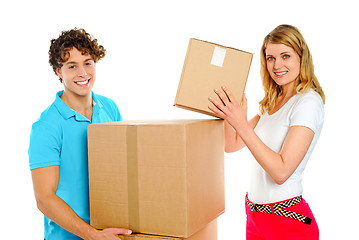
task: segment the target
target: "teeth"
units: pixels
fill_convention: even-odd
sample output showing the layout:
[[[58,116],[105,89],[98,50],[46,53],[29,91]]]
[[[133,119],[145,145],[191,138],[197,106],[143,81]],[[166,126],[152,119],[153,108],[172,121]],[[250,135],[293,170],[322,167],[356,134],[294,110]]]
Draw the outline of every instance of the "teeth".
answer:
[[[80,82],[75,82],[80,85],[84,85],[88,83],[89,82],[88,78],[87,80]]]
[[[287,71],[283,72],[281,72],[279,73],[275,72],[275,74],[281,76],[287,73]]]

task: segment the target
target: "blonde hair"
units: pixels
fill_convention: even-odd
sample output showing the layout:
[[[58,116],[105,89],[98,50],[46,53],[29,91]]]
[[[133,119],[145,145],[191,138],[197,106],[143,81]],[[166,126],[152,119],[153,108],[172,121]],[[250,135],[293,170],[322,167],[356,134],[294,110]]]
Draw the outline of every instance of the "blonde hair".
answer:
[[[289,25],[280,25],[266,36],[263,42],[260,54],[261,70],[262,83],[265,93],[264,98],[259,102],[261,113],[270,112],[274,107],[277,99],[282,91],[281,86],[277,85],[270,75],[267,69],[266,50],[268,43],[279,44],[283,44],[293,49],[297,53],[300,58],[300,73],[295,81],[296,81],[296,93],[308,92],[311,88],[321,96],[324,104],[325,102],[325,95],[314,73],[314,67],[311,54],[307,45],[301,33],[296,27]]]

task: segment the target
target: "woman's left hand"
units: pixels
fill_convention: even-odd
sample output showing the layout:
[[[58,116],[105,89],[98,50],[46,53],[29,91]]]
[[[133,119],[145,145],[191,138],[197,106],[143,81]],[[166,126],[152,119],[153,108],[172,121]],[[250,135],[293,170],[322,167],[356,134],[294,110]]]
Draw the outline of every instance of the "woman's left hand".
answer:
[[[228,122],[238,133],[238,130],[244,127],[248,127],[247,112],[247,100],[244,93],[243,96],[242,103],[240,104],[238,103],[231,93],[227,88],[223,86],[221,91],[215,88],[214,91],[218,96],[222,102],[217,101],[211,97],[209,97],[209,101],[214,104],[207,107],[212,111],[218,116],[222,118]]]

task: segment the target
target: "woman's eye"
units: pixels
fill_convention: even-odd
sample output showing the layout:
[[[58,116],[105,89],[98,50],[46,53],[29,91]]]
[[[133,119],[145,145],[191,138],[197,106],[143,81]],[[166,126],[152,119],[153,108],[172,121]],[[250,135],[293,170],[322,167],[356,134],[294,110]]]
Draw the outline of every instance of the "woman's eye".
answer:
[[[75,69],[77,67],[75,65],[71,65],[70,64],[69,69]]]
[[[287,54],[282,57],[285,59],[290,58],[290,55],[287,55]]]
[[[267,61],[271,61],[274,60],[274,57],[267,57]]]

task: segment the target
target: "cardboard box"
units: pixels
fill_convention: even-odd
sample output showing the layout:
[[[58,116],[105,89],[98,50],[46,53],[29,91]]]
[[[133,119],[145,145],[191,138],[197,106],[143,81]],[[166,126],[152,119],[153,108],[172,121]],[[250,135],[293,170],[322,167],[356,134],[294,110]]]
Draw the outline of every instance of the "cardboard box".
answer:
[[[219,100],[218,96],[213,91],[215,88],[219,89],[225,85],[231,92],[237,101],[241,103],[247,79],[249,72],[253,54],[227,47],[195,39],[190,39],[186,56],[175,100],[175,106],[202,113],[213,116],[215,116],[213,112],[207,108],[211,103],[207,100],[210,96],[215,99]]]
[[[134,232],[179,237],[189,237],[224,212],[224,147],[223,120],[170,120],[168,121],[148,121],[144,122],[126,121],[112,123],[92,124],[88,126],[89,170],[89,178],[91,225],[99,229],[111,227],[122,227],[130,229]]]
[[[135,234],[130,235],[126,236],[120,236],[120,240],[217,240],[217,219],[215,219],[205,227],[188,238],[180,238],[163,236],[155,235]]]

